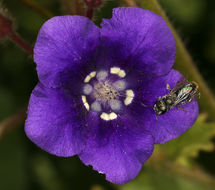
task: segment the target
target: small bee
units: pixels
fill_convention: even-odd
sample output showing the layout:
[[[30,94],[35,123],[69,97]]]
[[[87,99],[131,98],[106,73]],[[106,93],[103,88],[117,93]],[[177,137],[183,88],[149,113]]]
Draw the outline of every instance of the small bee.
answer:
[[[194,97],[194,96],[199,95],[198,90],[198,84],[195,82],[188,82],[184,80],[183,81],[179,81],[173,89],[170,89],[169,85],[167,83],[167,88],[170,92],[166,95],[161,97],[158,97],[158,99],[155,103],[153,107],[154,110],[157,115],[160,115],[165,113],[171,109],[176,106],[178,106],[178,108],[184,111],[182,107],[180,106],[182,105],[192,101]]]

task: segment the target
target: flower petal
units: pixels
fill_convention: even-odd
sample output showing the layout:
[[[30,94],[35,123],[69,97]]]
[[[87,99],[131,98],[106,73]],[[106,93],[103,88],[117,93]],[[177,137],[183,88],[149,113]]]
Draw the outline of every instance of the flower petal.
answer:
[[[79,154],[80,159],[87,165],[92,165],[95,170],[106,175],[106,179],[113,183],[118,184],[124,184],[136,177],[139,172],[141,168],[143,163],[151,156],[153,149],[154,144],[152,136],[144,130],[140,123],[138,123],[135,119],[128,116],[121,116],[115,120],[111,121],[104,121],[96,117],[91,115],[88,120],[90,130],[85,148],[81,154]]]
[[[198,114],[198,104],[195,98],[192,102],[185,104],[181,106],[185,111],[181,110],[176,106],[167,112],[161,115],[158,115],[156,121],[155,114],[152,108],[145,108],[145,111],[143,112],[144,118],[144,124],[151,132],[154,137],[156,144],[160,144],[164,143],[181,135],[193,125],[197,118]],[[151,81],[151,86],[146,86],[146,90],[143,93],[143,98],[145,92],[145,98],[149,98],[150,91],[154,96],[154,102],[152,98],[149,100],[151,101],[150,106],[153,106],[156,100],[156,97],[163,96],[170,92],[166,89],[166,82],[170,85],[171,89],[175,87],[176,83],[183,77],[178,71],[172,70],[168,75],[164,77],[160,77],[160,80]]]
[[[139,70],[145,73],[149,73],[157,75],[162,75],[168,73],[174,63],[175,59],[176,51],[176,47],[174,38],[168,26],[162,18],[151,11],[138,8],[130,7],[121,7],[113,10],[113,15],[112,19],[104,19],[101,25],[103,30],[101,30],[103,46],[106,47],[107,55],[108,59],[113,59],[116,63],[120,63],[123,65],[127,64],[128,66],[132,67],[136,66],[138,71]]]
[[[70,96],[69,92],[65,93],[66,92],[59,89],[50,89],[39,83],[35,88],[32,93],[28,109],[28,116],[25,125],[25,131],[27,135],[33,142],[46,151],[55,155],[60,156],[72,156],[78,153],[82,150],[83,146],[84,140],[86,136],[82,127],[81,128],[81,123],[84,117],[78,116],[78,110],[84,110],[84,108],[80,109],[76,100]]]
[[[77,72],[79,67],[84,64],[89,63],[93,57],[96,49],[99,43],[100,30],[92,21],[85,17],[77,16],[57,16],[59,17],[54,17],[46,22],[42,27],[39,33],[34,49],[34,59],[37,64],[37,70],[39,77],[40,81],[45,85],[49,87],[54,87],[59,86],[57,78],[58,74],[66,70],[72,70]]]

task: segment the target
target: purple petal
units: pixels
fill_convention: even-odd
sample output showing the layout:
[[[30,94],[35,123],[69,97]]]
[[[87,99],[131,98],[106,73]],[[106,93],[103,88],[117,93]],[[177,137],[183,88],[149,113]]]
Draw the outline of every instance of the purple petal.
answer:
[[[161,115],[157,115],[157,121],[155,118],[155,113],[152,108],[145,108],[144,115],[144,124],[151,132],[154,137],[156,144],[160,144],[164,143],[181,135],[193,125],[197,118],[198,114],[198,104],[195,98],[192,102],[185,104],[181,106],[185,111],[181,110],[176,106],[167,112]],[[156,97],[163,96],[170,92],[166,89],[166,83],[168,82],[171,88],[174,88],[176,84],[182,77],[180,73],[174,70],[170,70],[172,71],[166,76],[162,77],[158,80],[151,81],[151,86],[146,86],[146,90],[143,93],[143,97],[148,98],[150,97],[150,93],[154,95],[154,101],[152,97],[149,104],[152,107],[156,101]]]
[[[106,179],[116,184],[124,184],[131,180],[135,178],[141,169],[143,163],[151,156],[153,149],[154,144],[152,136],[145,132],[142,125],[133,118],[125,115],[120,117],[115,120],[111,121],[104,121],[95,117],[91,115],[88,120],[90,130],[88,138],[85,149],[83,151],[79,156],[82,161],[87,165],[92,165],[95,170],[106,175]]]
[[[159,16],[148,10],[144,10],[139,8],[129,7],[122,7],[114,9],[112,19],[104,19],[101,25],[102,27],[101,34],[102,32],[102,39],[103,45],[106,49],[107,57],[108,57],[117,63],[121,63],[123,65],[127,65],[131,67],[135,67],[139,70],[145,73],[149,73],[153,74],[158,75],[166,74],[171,68],[174,63],[175,59],[176,51],[176,47],[174,38],[168,26],[163,19]]]
[[[25,131],[27,135],[33,142],[46,151],[55,155],[60,156],[72,156],[76,154],[80,153],[83,147],[83,143],[86,136],[81,125],[84,116],[84,112],[82,117],[80,117],[77,110],[82,110],[85,108],[78,108],[78,101],[71,97],[69,92],[65,93],[65,91],[58,89],[51,89],[44,87],[40,82],[35,88],[32,93],[29,104],[28,111],[28,116],[25,125]]]
[[[72,70],[76,72],[84,64],[88,64],[93,57],[99,42],[100,30],[92,21],[85,17],[77,16],[61,16],[57,17],[54,17],[46,22],[42,27],[40,31],[35,45],[34,52],[34,59],[37,64],[37,70],[39,77],[40,81],[45,85],[49,87],[54,87],[59,86],[57,78],[59,73],[63,72],[66,70]]]

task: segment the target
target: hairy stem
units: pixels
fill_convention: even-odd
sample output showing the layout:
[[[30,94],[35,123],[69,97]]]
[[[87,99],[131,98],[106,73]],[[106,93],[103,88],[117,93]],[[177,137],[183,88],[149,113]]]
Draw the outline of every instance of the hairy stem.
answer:
[[[0,140],[3,137],[9,132],[16,127],[24,123],[25,117],[26,119],[26,113],[27,107],[23,107],[25,108],[20,109],[18,112],[13,115],[12,115],[0,122]]]
[[[61,3],[65,13],[67,14],[74,15],[80,15],[85,16],[85,12],[84,1],[76,0],[61,0]]]
[[[215,116],[215,99],[212,93],[195,65],[192,59],[184,45],[181,39],[172,25],[169,20],[164,11],[156,0],[124,0],[124,3],[128,6],[134,6],[139,7],[150,10],[161,16],[166,21],[170,28],[175,38],[176,42],[177,50],[177,54],[175,63],[174,68],[175,68],[181,72],[186,78],[187,76],[189,80],[193,80],[195,81],[199,84],[199,88],[201,95],[201,97],[199,101],[200,107],[203,111],[205,111],[209,114],[209,118],[214,120]]]
[[[28,54],[33,55],[33,48],[26,42],[22,39],[14,32],[13,32],[9,34],[8,33],[9,38],[20,47],[25,50]]]
[[[95,10],[91,7],[88,7],[87,10],[86,16],[90,19],[92,19],[94,11]]]
[[[54,16],[51,12],[40,6],[34,2],[33,2],[29,0],[20,0],[29,7],[37,12],[44,17],[48,19]]]

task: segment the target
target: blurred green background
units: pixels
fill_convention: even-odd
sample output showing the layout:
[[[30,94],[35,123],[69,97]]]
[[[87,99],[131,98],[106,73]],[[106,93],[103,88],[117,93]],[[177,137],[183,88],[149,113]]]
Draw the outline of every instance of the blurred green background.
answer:
[[[142,171],[136,179],[125,185],[121,186],[114,185],[106,181],[104,176],[92,170],[93,169],[82,164],[78,157],[66,158],[59,158],[46,153],[28,140],[24,133],[23,124],[16,126],[3,136],[0,129],[0,190],[39,190],[65,190],[70,189],[79,190],[118,190],[167,190],[171,189],[180,190],[210,190],[215,189],[215,153],[214,148],[215,140],[215,118],[209,121],[207,119],[207,111],[200,110],[201,113],[195,125],[186,133],[177,139],[171,141],[163,145],[157,145],[154,154],[146,163],[143,167]],[[159,0],[160,5],[165,11],[176,30],[179,34],[192,57],[201,74],[209,86],[210,90],[215,94],[215,0]],[[8,39],[2,39],[0,42],[0,119],[2,122],[27,104],[30,94],[37,82],[37,76],[34,63],[31,56],[29,55]],[[10,18],[14,21],[16,32],[25,40],[33,46],[35,42],[38,32],[42,24],[52,15],[77,14],[83,14],[85,10],[83,8],[82,1],[68,0],[0,0],[0,9],[8,9]],[[108,0],[100,9],[96,11],[94,18],[95,23],[99,24],[102,18],[111,18],[112,8],[119,6],[127,5],[125,1]]]

